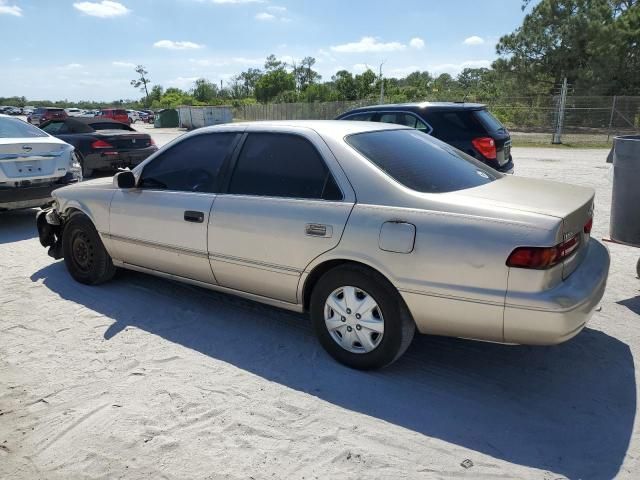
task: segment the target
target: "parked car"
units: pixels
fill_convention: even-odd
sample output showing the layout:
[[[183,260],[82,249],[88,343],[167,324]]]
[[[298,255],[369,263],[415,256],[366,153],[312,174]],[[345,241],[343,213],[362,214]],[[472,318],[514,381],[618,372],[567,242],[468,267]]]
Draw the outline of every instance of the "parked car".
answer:
[[[108,170],[112,171],[120,168],[136,166],[157,150],[155,143],[148,134],[139,133],[126,124],[103,117],[96,117],[90,118],[77,117],[61,120],[54,120],[44,123],[41,127],[44,131],[74,146],[79,159],[84,177],[90,177],[97,170]]]
[[[131,120],[126,110],[122,109],[102,109],[97,116],[111,119],[123,123],[130,124]]]
[[[17,116],[22,114],[22,109],[18,107],[5,107],[4,111],[2,113],[9,115]]]
[[[0,211],[43,206],[52,201],[51,193],[54,189],[77,182],[81,179],[80,168],[74,153],[73,147],[18,118],[0,115]]]
[[[439,102],[423,102],[402,104],[380,105],[358,108],[341,114],[337,119],[348,120],[369,121],[398,124],[412,127],[437,138],[453,146],[503,173],[513,173],[514,165],[511,153],[511,139],[508,130],[482,104]]]
[[[140,120],[140,113],[134,110],[126,110],[130,124]]]
[[[39,126],[46,121],[56,119],[64,119],[68,117],[68,116],[65,110],[61,108],[47,107],[40,107],[33,111],[35,112],[26,118],[28,122]]]
[[[609,267],[608,250],[590,236],[595,192],[590,188],[504,175],[439,140],[407,127],[366,122],[328,121],[287,121],[220,125],[196,130],[174,140],[133,170],[56,191],[54,207],[38,217],[39,237],[54,258],[63,258],[73,279],[92,286],[113,278],[116,267],[132,269],[227,292],[295,311],[309,311],[322,346],[339,361],[354,368],[378,368],[392,363],[407,349],[416,328],[420,333],[463,337],[498,342],[543,345],[561,343],[580,333],[603,295]]]
[[[67,108],[65,110],[68,116],[72,117],[79,116],[83,114],[84,114],[84,110],[82,110],[78,108]]]

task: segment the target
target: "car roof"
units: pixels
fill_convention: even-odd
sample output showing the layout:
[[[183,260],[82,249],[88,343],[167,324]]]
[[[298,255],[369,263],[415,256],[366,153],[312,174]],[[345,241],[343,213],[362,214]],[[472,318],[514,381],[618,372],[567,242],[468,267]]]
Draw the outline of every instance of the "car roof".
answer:
[[[348,135],[367,132],[386,130],[412,129],[403,125],[372,122],[336,120],[281,120],[279,121],[262,121],[244,122],[224,124],[208,127],[204,127],[193,131],[194,133],[208,131],[213,132],[234,129],[240,129],[248,131],[268,131],[271,127],[280,131],[290,128],[293,131],[297,129],[306,129],[314,131],[321,135],[338,138],[342,138]]]
[[[45,126],[51,123],[63,123],[74,126],[79,131],[76,133],[91,133],[95,131],[91,126],[98,123],[103,124],[126,125],[125,123],[110,119],[98,117],[69,117],[64,119],[51,120],[42,125]]]
[[[455,102],[411,102],[409,103],[388,104],[370,105],[372,106],[359,107],[348,111],[349,113],[362,111],[362,112],[374,110],[387,110],[391,111],[408,110],[422,110],[437,111],[460,110],[478,110],[485,109],[486,105],[477,103]]]

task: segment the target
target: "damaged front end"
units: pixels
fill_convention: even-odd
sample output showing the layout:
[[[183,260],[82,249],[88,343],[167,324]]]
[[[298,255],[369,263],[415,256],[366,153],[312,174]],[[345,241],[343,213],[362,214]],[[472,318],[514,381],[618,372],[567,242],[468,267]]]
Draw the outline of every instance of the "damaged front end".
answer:
[[[44,247],[49,247],[48,251],[48,255],[57,260],[63,258],[62,240],[64,225],[64,220],[54,208],[49,208],[38,212],[36,217],[40,243]]]

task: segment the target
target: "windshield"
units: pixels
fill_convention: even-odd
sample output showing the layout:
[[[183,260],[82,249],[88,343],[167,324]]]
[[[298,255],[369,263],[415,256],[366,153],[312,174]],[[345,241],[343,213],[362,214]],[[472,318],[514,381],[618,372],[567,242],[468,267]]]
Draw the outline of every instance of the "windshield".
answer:
[[[495,118],[489,111],[485,110],[479,110],[475,112],[477,117],[484,126],[490,131],[497,131],[502,130],[505,128],[498,119]]]
[[[442,193],[456,191],[483,185],[502,177],[502,175],[460,151],[442,142],[416,130],[402,129],[360,133],[347,137],[346,142],[398,182],[407,187],[416,191],[426,193]]]
[[[0,118],[0,138],[26,138],[45,137],[48,135],[41,130],[21,120],[12,118]]]

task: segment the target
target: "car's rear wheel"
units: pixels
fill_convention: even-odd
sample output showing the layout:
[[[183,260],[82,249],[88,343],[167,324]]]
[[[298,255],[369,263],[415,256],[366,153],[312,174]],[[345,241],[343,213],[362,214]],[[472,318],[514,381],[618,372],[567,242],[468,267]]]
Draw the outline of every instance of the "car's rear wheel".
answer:
[[[86,166],[86,162],[85,159],[80,152],[76,152],[77,157],[80,164],[81,165],[82,173],[83,178],[88,178],[93,174],[94,170]]]
[[[71,215],[64,228],[62,241],[65,264],[72,277],[78,282],[89,285],[96,285],[108,281],[114,276],[116,269],[98,234],[91,220],[84,214],[77,212]]]
[[[386,279],[376,272],[356,265],[346,265],[331,270],[321,277],[312,293],[310,307],[313,325],[320,342],[330,355],[340,362],[350,367],[360,369],[372,369],[381,368],[394,362],[406,351],[414,335],[415,325],[401,297],[395,289]]]

